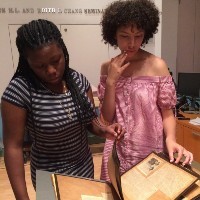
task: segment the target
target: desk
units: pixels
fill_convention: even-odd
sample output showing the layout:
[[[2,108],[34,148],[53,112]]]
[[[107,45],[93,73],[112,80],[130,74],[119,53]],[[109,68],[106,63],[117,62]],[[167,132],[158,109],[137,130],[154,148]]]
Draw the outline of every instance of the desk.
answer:
[[[189,120],[178,120],[177,118],[176,135],[177,142],[183,146],[188,150],[192,152],[194,156],[194,160],[200,163],[200,126],[194,125],[189,123]],[[182,114],[186,117],[193,119],[197,117],[200,117],[200,115],[193,114],[189,114],[181,113]]]

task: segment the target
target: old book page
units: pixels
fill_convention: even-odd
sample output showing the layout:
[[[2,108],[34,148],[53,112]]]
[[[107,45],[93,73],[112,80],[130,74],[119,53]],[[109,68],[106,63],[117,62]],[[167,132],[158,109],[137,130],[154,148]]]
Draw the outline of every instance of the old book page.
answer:
[[[182,196],[186,197],[182,199],[184,200],[187,200],[195,198],[194,199],[196,198],[197,200],[199,198],[200,200],[200,180],[196,181],[195,184],[190,188],[192,189],[190,189]]]
[[[137,200],[150,199],[154,200],[161,199],[175,199],[183,193],[183,192],[197,181],[197,177],[184,170],[181,168],[174,165],[163,159],[154,153],[150,154],[150,155],[137,165],[121,176],[121,186],[123,191],[124,199],[127,200]]]

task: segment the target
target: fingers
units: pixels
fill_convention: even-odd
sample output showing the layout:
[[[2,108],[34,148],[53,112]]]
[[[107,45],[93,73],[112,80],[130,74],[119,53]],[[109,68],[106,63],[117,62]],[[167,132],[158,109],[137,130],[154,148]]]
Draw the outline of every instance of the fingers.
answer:
[[[129,62],[125,64],[121,67],[122,69],[123,72],[130,64],[130,62]]]
[[[120,133],[118,135],[116,139],[118,140],[116,141],[119,141],[123,138],[125,133],[126,133],[125,129],[122,129]]]
[[[128,55],[124,53],[122,54],[121,54],[117,56],[116,57],[111,59],[108,69],[108,75],[109,79],[113,81],[115,83],[117,81],[124,71],[130,64],[129,62],[125,63],[125,60],[127,56]]]
[[[116,123],[105,127],[105,137],[110,140],[116,140],[121,131],[120,125]]]
[[[122,129],[122,126],[120,124],[116,123],[115,122],[114,127],[115,131],[118,133],[120,133]]]
[[[183,166],[187,164],[190,164],[190,166],[193,160],[193,154],[185,149],[184,148],[183,154],[185,157],[185,159],[183,163]]]
[[[119,55],[114,58],[111,58],[111,63],[116,64],[120,67],[122,67],[125,60],[127,56],[127,55],[125,52]]]
[[[174,162],[174,158],[173,151],[171,151],[170,150],[169,155],[170,162]]]
[[[125,132],[126,132],[124,128],[122,128],[122,126],[120,124],[116,123],[112,125],[114,125],[115,135],[114,133],[115,138],[113,138],[117,140],[117,141],[121,140],[124,136]]]
[[[183,154],[184,148],[180,146],[178,149],[178,155],[175,162],[176,164],[180,162],[181,159]]]
[[[176,159],[175,163],[179,163],[182,158],[184,157],[184,160],[182,164],[183,166],[187,164],[190,164],[190,166],[193,160],[193,154],[192,153],[188,151],[184,148],[180,146],[180,148],[178,150],[178,155]]]

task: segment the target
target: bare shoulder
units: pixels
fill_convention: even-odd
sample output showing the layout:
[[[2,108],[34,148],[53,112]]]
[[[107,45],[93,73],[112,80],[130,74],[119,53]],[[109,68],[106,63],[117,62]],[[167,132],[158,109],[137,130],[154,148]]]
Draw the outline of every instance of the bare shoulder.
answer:
[[[169,72],[168,67],[165,61],[162,59],[154,55],[151,55],[150,58],[150,60],[149,60],[151,64],[152,68],[152,71],[155,76],[165,76],[169,75]]]
[[[101,75],[107,75],[108,73],[108,69],[110,61],[108,61],[104,62],[101,66]]]

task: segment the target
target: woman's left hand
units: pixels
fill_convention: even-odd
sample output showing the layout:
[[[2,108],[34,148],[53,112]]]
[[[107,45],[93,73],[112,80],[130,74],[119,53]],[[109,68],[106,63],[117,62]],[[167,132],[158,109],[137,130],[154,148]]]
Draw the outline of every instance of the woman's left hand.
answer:
[[[179,163],[183,156],[185,158],[182,164],[184,166],[186,164],[191,164],[193,160],[193,154],[189,151],[185,149],[185,148],[174,141],[172,140],[167,139],[166,141],[166,145],[168,150],[170,161],[170,162],[174,162],[175,159],[175,163]],[[174,157],[174,153],[177,153],[178,154],[176,160]]]

